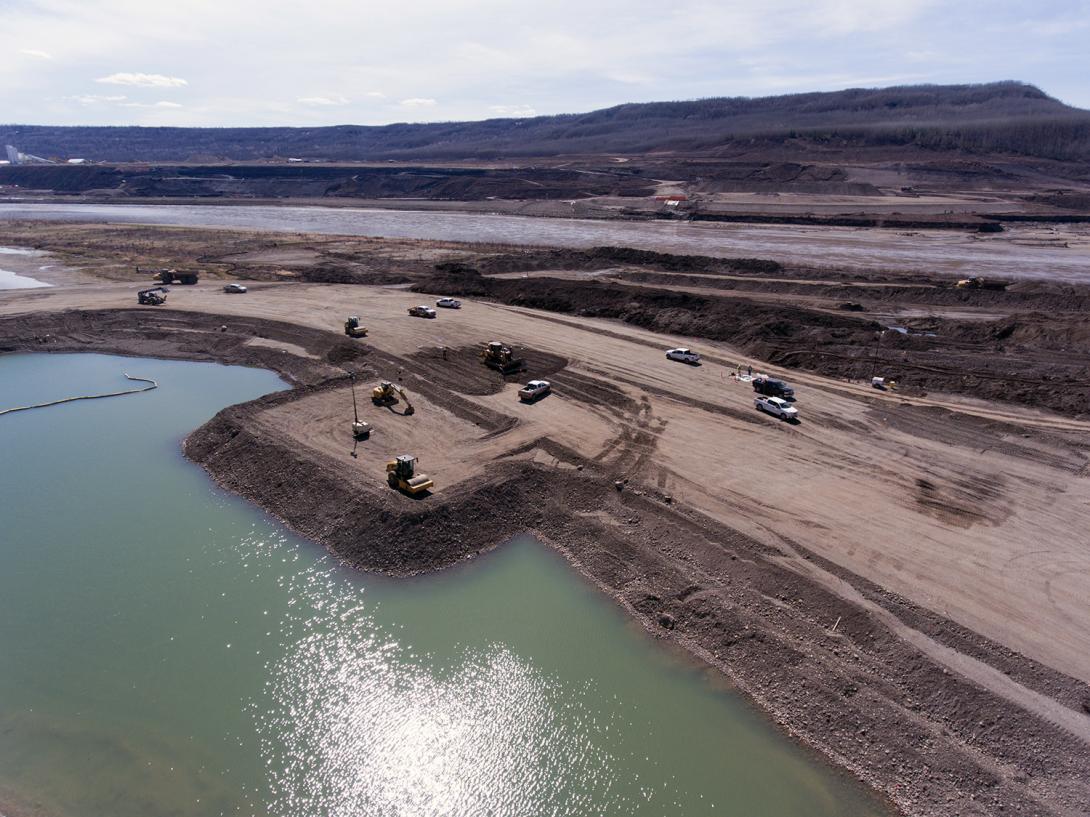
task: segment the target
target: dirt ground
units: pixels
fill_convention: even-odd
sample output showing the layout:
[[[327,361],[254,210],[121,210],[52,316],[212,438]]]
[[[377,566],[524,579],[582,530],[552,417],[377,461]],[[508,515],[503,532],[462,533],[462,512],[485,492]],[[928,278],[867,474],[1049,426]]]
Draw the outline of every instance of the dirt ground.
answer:
[[[793,733],[860,775],[910,814],[1086,814],[1090,803],[1090,553],[1079,531],[1090,530],[1090,421],[1033,407],[940,392],[879,392],[860,382],[776,366],[722,341],[659,332],[630,323],[471,299],[429,321],[408,316],[407,307],[429,300],[399,284],[254,283],[246,295],[232,296],[210,281],[171,289],[168,308],[134,309],[136,283],[106,282],[0,294],[0,350],[77,348],[222,360],[275,367],[299,388],[225,412],[190,440],[188,453],[221,480],[359,566],[400,574],[438,567],[487,549],[518,530],[536,530],[652,629],[674,638],[730,676]],[[526,377],[546,377],[555,393],[530,406],[516,400],[517,383],[481,367],[474,350],[500,339],[528,357]],[[801,422],[790,425],[754,411],[752,386],[736,378],[739,365],[786,378],[796,387]],[[396,453],[415,453],[437,487],[431,497],[409,500],[386,489],[382,463]],[[367,390],[381,377],[403,383],[417,409],[412,417],[370,404]],[[349,371],[357,373],[361,414],[375,426],[370,440],[352,443]],[[389,554],[359,536],[377,518],[406,544]],[[689,345],[705,354],[699,368],[666,360],[664,350]],[[371,334],[356,342],[339,333],[346,314],[360,314]],[[261,477],[268,469],[309,489],[289,492]],[[350,494],[346,512],[329,497]]]

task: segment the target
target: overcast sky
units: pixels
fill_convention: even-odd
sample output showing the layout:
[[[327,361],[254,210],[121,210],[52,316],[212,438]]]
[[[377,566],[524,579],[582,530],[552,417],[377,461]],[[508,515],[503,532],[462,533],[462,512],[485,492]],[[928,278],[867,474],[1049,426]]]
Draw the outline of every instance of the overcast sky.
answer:
[[[750,96],[899,84],[1024,80],[1068,103],[1090,109],[1090,0],[945,2],[934,0],[761,0],[757,2],[674,0],[539,0],[530,3],[489,0],[312,0],[0,0],[0,122],[42,124],[273,125],[375,124],[577,112],[627,102],[741,95]]]

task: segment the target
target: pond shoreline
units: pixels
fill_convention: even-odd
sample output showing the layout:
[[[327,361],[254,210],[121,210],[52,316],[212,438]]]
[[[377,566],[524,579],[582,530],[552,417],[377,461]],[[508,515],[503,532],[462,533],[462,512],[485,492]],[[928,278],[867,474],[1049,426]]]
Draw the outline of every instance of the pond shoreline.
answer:
[[[423,502],[361,490],[332,460],[258,433],[254,419],[264,411],[343,384],[347,371],[369,376],[385,355],[331,333],[279,322],[159,310],[153,317],[185,332],[154,332],[152,313],[135,309],[14,316],[0,320],[0,351],[88,351],[238,364],[273,369],[295,388],[224,409],[185,440],[183,452],[225,488],[246,498],[355,568],[403,576],[439,569],[472,558],[523,532],[550,544],[651,633],[675,641],[697,659],[723,673],[792,735],[886,795],[905,815],[991,814],[1000,802],[1006,814],[1074,814],[1085,804],[1079,778],[1090,762],[1088,747],[1069,733],[950,672],[898,637],[870,608],[877,605],[921,628],[959,630],[955,624],[895,597],[787,542],[778,552],[680,505],[645,485],[616,485],[592,463],[548,439],[536,443],[555,465],[517,458],[499,464],[484,483],[457,486]],[[1028,673],[1078,692],[1078,683],[977,637],[994,662],[1016,677]],[[836,576],[868,603],[853,603],[780,562],[791,547],[817,572]],[[255,333],[303,348],[309,356],[246,343]],[[472,411],[472,403],[448,394],[442,396],[451,411]],[[439,388],[409,379],[409,386],[425,392]],[[499,421],[477,410],[479,425]]]

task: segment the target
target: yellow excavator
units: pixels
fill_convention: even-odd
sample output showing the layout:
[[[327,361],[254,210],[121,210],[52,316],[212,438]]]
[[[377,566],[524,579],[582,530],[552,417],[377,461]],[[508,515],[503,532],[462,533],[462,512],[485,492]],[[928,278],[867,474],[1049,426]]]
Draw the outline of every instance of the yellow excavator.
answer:
[[[433,480],[426,475],[416,473],[417,457],[410,455],[401,455],[386,463],[387,480],[390,487],[400,490],[410,495],[416,495],[430,490],[434,485]]]
[[[344,330],[345,334],[351,337],[366,337],[368,333],[367,328],[362,325],[359,316],[349,316],[344,323]]]
[[[480,358],[485,365],[499,371],[506,376],[522,370],[527,366],[522,358],[516,358],[512,350],[499,341],[494,341],[489,343],[480,351]]]
[[[391,406],[399,401],[399,397],[405,402],[404,416],[410,416],[414,414],[415,410],[405,389],[401,386],[388,381],[383,381],[372,389],[372,400],[374,404],[384,406]]]

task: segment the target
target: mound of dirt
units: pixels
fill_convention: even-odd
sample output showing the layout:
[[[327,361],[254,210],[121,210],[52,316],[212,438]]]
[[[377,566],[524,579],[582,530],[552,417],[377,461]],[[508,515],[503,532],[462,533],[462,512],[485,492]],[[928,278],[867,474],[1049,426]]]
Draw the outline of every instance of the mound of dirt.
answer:
[[[484,256],[477,260],[475,267],[456,263],[436,266],[436,271],[446,274],[477,270],[487,274],[544,269],[587,270],[601,269],[619,265],[648,267],[675,272],[701,272],[707,274],[722,271],[773,274],[783,271],[783,267],[779,262],[756,258],[730,258],[664,253],[624,247],[602,246],[586,250],[570,249],[536,249],[523,252]]]

